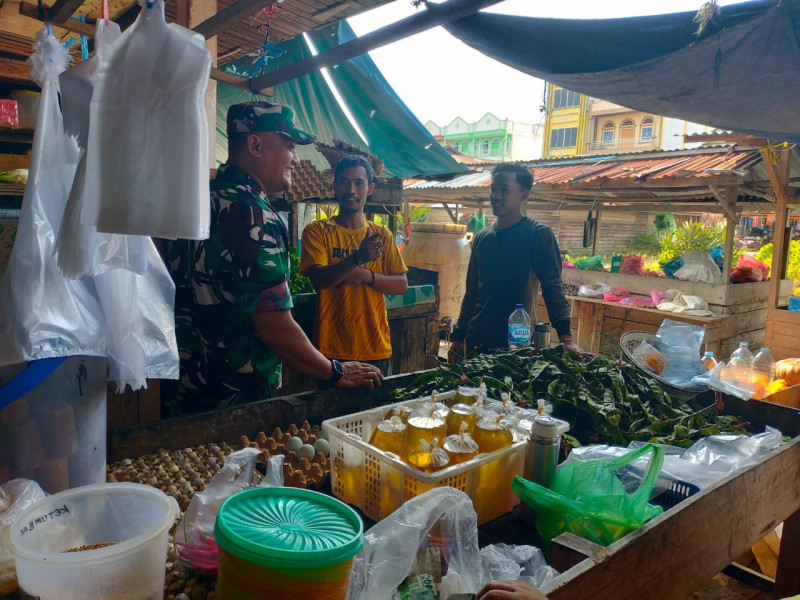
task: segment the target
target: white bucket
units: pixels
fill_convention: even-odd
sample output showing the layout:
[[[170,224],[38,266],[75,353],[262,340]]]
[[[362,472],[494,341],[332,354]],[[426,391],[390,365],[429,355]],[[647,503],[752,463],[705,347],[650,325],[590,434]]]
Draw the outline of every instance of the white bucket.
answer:
[[[23,593],[41,600],[162,600],[163,594],[168,532],[179,514],[178,503],[156,488],[133,483],[105,483],[73,489],[45,498],[24,512],[12,525],[10,539],[19,585]],[[72,553],[66,550],[109,542],[115,545]]]

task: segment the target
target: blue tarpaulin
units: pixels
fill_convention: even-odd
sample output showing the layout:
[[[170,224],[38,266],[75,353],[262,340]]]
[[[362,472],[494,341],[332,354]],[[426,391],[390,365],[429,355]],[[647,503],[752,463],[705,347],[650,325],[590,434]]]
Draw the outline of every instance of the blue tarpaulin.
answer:
[[[573,91],[617,103],[625,107],[781,141],[800,142],[800,111],[797,107],[800,90],[800,0],[758,0],[719,8],[701,35],[697,35],[699,24],[694,21],[695,12],[639,17],[594,20],[533,18],[486,13],[478,13],[445,25],[448,31],[475,49],[514,68]]]

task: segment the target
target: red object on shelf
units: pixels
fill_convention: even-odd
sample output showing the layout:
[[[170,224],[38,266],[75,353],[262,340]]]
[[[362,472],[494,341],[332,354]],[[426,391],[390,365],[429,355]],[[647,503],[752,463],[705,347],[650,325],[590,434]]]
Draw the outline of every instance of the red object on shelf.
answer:
[[[19,126],[19,121],[17,101],[12,99],[0,99],[0,123],[15,126]]]

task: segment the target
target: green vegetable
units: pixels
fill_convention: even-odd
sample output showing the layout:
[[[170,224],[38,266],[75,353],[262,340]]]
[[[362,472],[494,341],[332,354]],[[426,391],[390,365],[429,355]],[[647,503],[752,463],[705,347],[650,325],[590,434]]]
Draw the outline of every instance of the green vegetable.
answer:
[[[289,252],[290,260],[290,273],[289,286],[291,294],[311,293],[316,292],[310,279],[300,274],[300,259],[296,248],[290,248]]]
[[[536,351],[524,349],[475,356],[455,365],[441,365],[435,370],[423,373],[406,388],[392,391],[392,402],[427,396],[433,391],[447,391],[469,382],[477,386],[482,380],[490,397],[500,399],[501,392],[509,392],[514,400],[535,408],[537,398],[544,398],[554,405],[554,415],[570,422],[572,431],[564,438],[573,446],[596,443],[624,446],[634,440],[688,447],[698,438],[726,431],[740,433],[741,420],[732,416],[720,416],[714,404],[706,407],[672,398],[656,382],[634,367],[604,356],[589,359],[564,351],[563,345]]]

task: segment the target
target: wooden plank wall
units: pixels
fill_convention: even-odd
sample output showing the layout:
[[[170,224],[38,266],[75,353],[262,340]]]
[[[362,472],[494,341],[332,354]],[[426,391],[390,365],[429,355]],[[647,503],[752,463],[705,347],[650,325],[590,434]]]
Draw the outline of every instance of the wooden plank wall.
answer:
[[[800,357],[800,313],[781,309],[771,309],[767,312],[766,325],[766,331],[764,345],[770,348],[771,352],[776,360]]]
[[[642,212],[633,213],[615,212],[613,213],[603,213],[598,240],[598,252],[607,254],[622,251],[632,236],[647,231],[651,228],[654,214]],[[583,223],[586,217],[586,212],[529,210],[528,216],[550,227],[555,233],[561,249],[565,251],[582,252]],[[452,223],[452,219],[443,208],[433,206],[427,220],[434,223]],[[476,212],[475,208],[462,208],[459,212],[464,215],[460,222],[465,224],[470,216]],[[485,209],[487,225],[494,221],[489,205]]]

